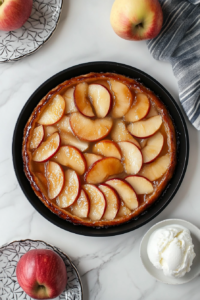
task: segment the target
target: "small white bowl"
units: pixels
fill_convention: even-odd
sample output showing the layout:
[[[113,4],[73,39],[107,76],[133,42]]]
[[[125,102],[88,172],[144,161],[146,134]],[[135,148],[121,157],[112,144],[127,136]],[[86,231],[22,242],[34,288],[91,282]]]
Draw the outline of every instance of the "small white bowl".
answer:
[[[156,224],[150,228],[144,236],[141,242],[140,247],[140,257],[142,262],[144,266],[151,276],[152,276],[157,280],[163,283],[176,285],[179,284],[183,284],[189,282],[200,274],[200,229],[191,223],[184,220],[178,219],[167,219]],[[147,249],[148,242],[151,235],[154,231],[168,225],[172,225],[174,224],[183,226],[189,230],[191,234],[193,243],[194,245],[194,250],[196,254],[196,256],[193,261],[193,263],[191,267],[191,271],[187,273],[183,277],[179,278],[168,277],[164,275],[163,271],[155,268],[148,258]]]

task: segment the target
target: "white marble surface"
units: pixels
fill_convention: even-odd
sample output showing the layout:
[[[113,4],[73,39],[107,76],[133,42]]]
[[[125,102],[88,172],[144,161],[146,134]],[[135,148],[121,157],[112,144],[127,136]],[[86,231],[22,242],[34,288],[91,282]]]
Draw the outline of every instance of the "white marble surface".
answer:
[[[200,198],[199,189],[200,167],[200,134],[187,122],[190,139],[190,156],[188,169],[182,185],[171,203],[160,215],[148,224],[137,230],[120,236],[105,238],[94,238],[79,236],[65,231],[55,226],[43,218],[27,201],[19,186],[13,170],[11,151],[12,137],[15,124],[19,114],[26,101],[39,85],[51,76],[64,69],[80,63],[102,60],[124,63],[138,68],[148,73],[163,84],[178,102],[178,91],[176,82],[169,64],[156,61],[151,57],[144,42],[132,42],[123,40],[114,34],[109,22],[109,17],[113,0],[100,1],[96,0],[65,0],[61,20],[56,32],[48,43],[35,54],[16,63],[0,65],[0,173],[0,244],[22,238],[40,239],[59,247],[69,255],[77,266],[82,278],[84,289],[84,300],[132,299],[159,300],[172,300],[183,299],[198,300],[200,291],[199,278],[182,286],[169,286],[156,282],[145,270],[139,258],[139,245],[142,237],[149,227],[161,220],[168,218],[181,218],[192,222],[200,228]]]

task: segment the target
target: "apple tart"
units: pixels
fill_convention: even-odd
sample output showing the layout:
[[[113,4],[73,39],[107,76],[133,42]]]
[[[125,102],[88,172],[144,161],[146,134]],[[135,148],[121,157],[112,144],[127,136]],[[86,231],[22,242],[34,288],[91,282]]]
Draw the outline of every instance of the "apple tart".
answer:
[[[132,79],[114,73],[89,73],[89,74],[73,78],[62,83],[48,93],[39,103],[31,115],[24,130],[23,143],[23,156],[24,170],[34,192],[47,208],[60,217],[75,224],[96,227],[119,225],[136,217],[142,213],[158,199],[173,175],[176,163],[176,138],[173,123],[165,106],[157,96],[143,85]]]

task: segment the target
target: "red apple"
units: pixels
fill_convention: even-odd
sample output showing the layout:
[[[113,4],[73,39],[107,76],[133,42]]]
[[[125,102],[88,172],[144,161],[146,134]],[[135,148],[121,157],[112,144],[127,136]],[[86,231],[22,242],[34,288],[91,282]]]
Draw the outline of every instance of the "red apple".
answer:
[[[67,272],[66,267],[61,257],[55,252],[51,250],[41,249],[35,249],[29,251],[21,257],[17,265],[16,272],[18,282],[22,289],[31,297],[35,299],[51,299],[57,297],[62,293],[66,286],[67,282]]]
[[[111,11],[110,20],[112,26],[116,34],[125,39],[130,40],[138,40],[151,39],[157,36],[162,28],[163,20],[163,16],[162,9],[158,0],[115,0]]]
[[[15,30],[23,26],[24,23],[26,22],[30,15],[32,10],[33,0],[0,0],[0,30],[4,31],[8,31]]]

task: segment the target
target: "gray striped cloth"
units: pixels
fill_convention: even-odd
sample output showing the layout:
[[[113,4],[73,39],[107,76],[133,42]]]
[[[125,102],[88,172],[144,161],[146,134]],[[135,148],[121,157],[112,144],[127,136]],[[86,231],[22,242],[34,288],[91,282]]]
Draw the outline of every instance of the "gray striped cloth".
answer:
[[[159,0],[161,4],[164,16],[164,20],[162,29],[159,35],[154,39],[147,41],[147,44],[150,52],[155,59],[165,61],[169,61],[172,65],[173,71],[178,83],[180,101],[190,121],[196,129],[200,130],[200,0]]]

